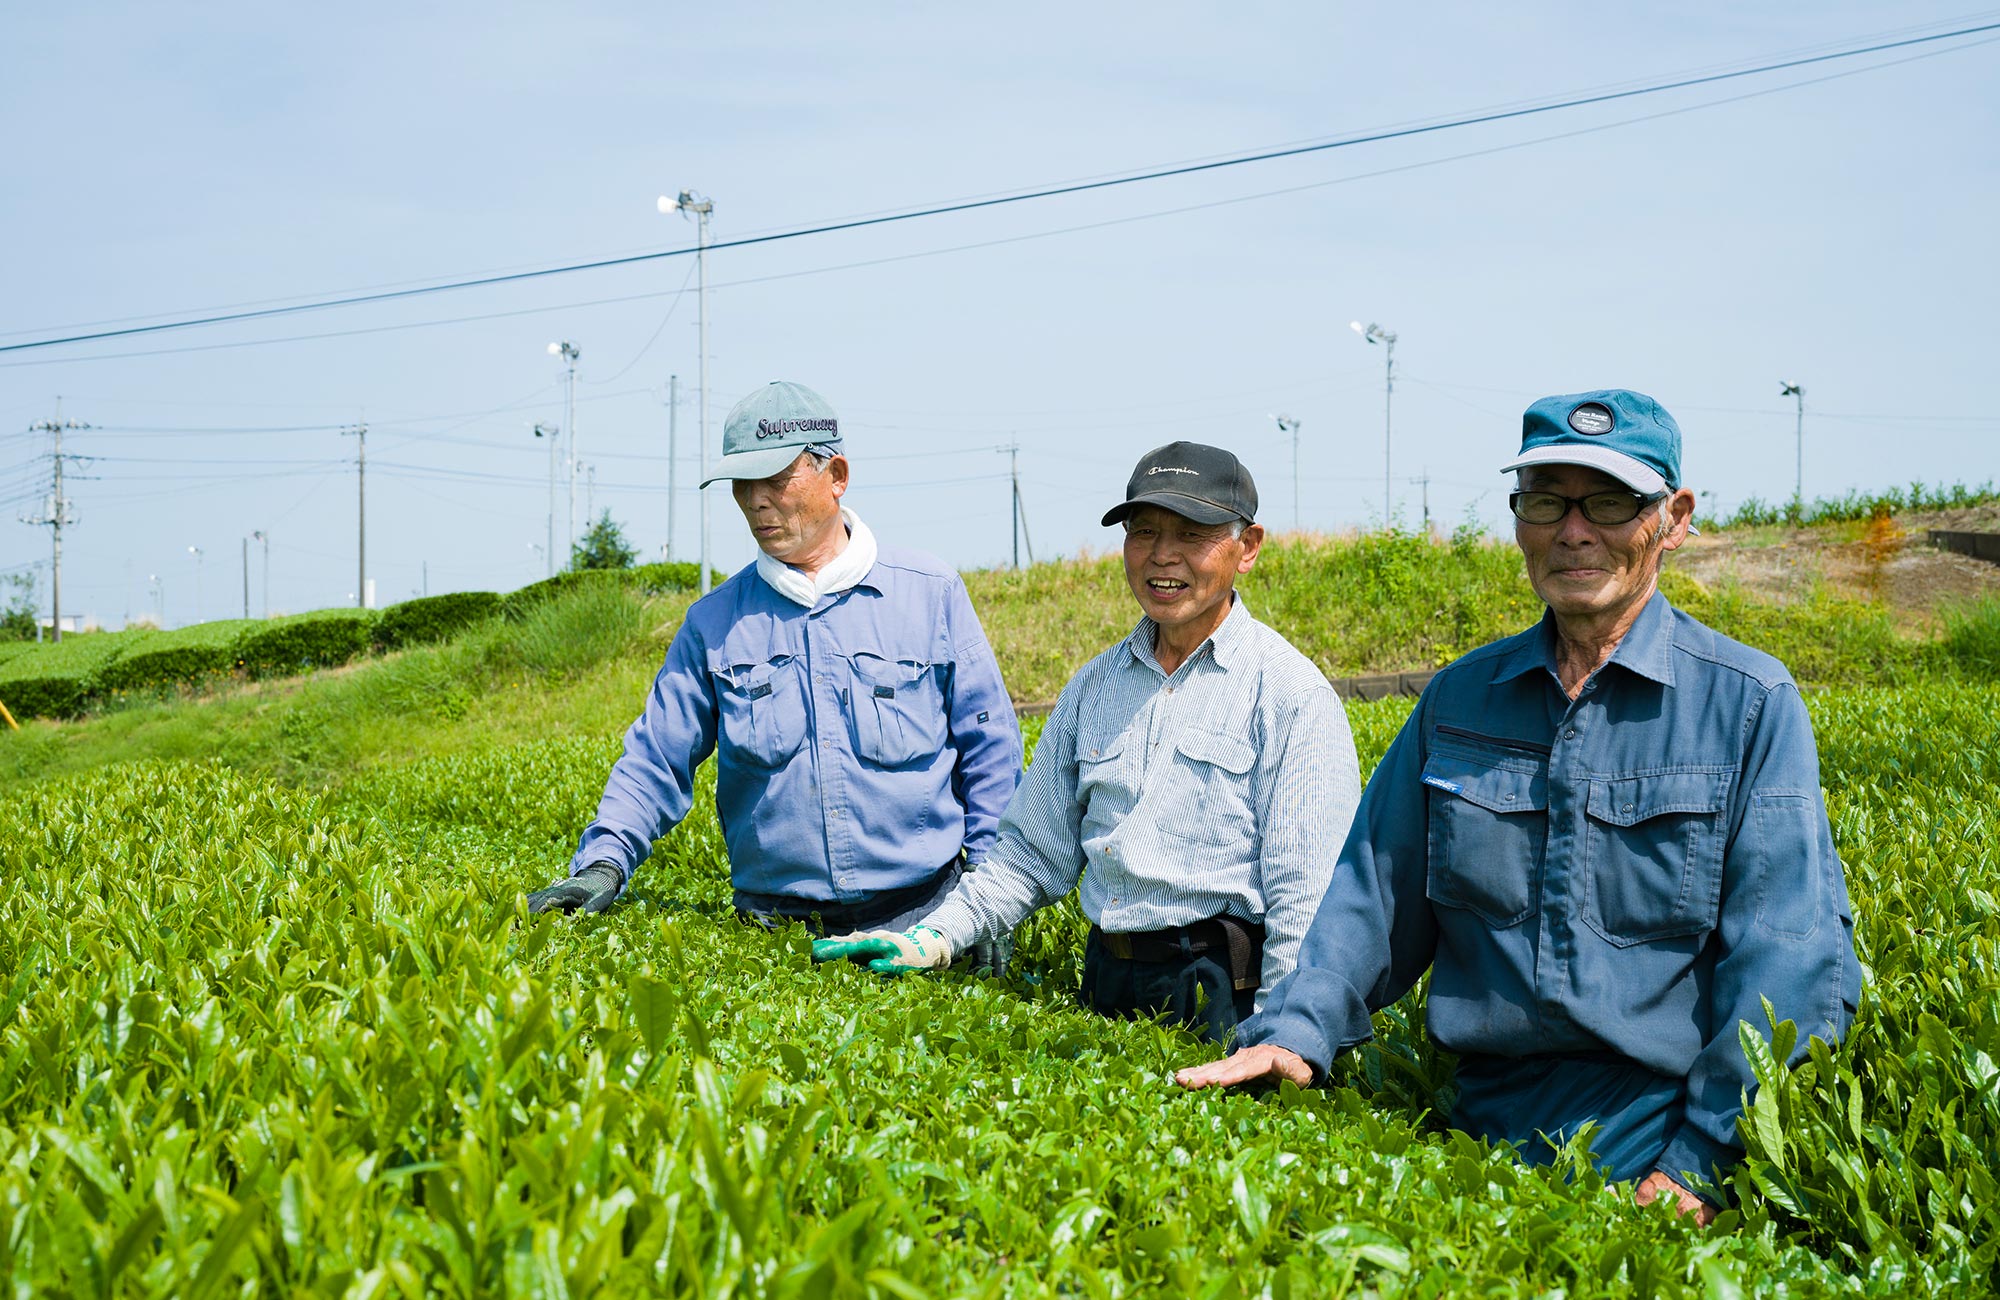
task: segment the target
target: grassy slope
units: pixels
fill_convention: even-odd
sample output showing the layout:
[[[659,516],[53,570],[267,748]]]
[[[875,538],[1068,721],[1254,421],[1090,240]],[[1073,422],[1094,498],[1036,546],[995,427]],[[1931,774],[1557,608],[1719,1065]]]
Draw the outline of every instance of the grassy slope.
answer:
[[[641,598],[594,586],[539,605],[520,623],[489,623],[447,645],[415,649],[315,677],[214,692],[127,700],[81,723],[30,722],[0,742],[0,785],[137,758],[217,757],[235,766],[319,785],[360,767],[443,753],[491,738],[616,733],[635,713],[688,597]],[[1540,614],[1512,546],[1483,541],[1448,546],[1403,533],[1289,538],[1271,546],[1241,589],[1251,608],[1333,675],[1438,667],[1477,645],[1527,626]],[[1934,641],[1902,635],[1881,608],[1823,593],[1780,606],[1760,600],[1726,582],[1707,588],[1669,570],[1664,581],[1670,597],[1709,624],[1779,656],[1806,683],[1863,685],[1902,682],[1944,673],[2000,673],[2000,608],[1953,614],[1945,620],[1949,637]],[[969,588],[1016,700],[1050,701],[1077,666],[1128,632],[1136,615],[1115,556],[967,574]]]

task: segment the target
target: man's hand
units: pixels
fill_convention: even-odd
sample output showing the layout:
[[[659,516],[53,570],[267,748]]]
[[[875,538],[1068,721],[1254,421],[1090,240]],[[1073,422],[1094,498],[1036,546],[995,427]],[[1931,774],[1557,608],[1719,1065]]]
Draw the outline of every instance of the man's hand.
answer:
[[[1230,1086],[1266,1079],[1274,1081],[1287,1079],[1302,1087],[1310,1085],[1313,1074],[1312,1068],[1302,1057],[1287,1049],[1271,1044],[1263,1044],[1238,1050],[1222,1060],[1180,1070],[1175,1075],[1175,1082],[1185,1089],[1196,1090],[1209,1087]]]
[[[1716,1218],[1719,1211],[1716,1207],[1702,1200],[1663,1172],[1655,1171],[1640,1182],[1635,1190],[1635,1201],[1642,1208],[1665,1196],[1675,1202],[1677,1214],[1693,1214],[1697,1226],[1706,1227]]]
[[[567,914],[579,911],[594,913],[605,911],[615,902],[622,886],[622,873],[609,863],[595,863],[576,874],[528,896],[527,903],[530,914],[555,911]]]
[[[934,969],[948,966],[953,956],[950,945],[939,932],[927,926],[918,926],[902,933],[884,930],[857,932],[816,941],[813,946],[813,959],[818,962],[844,959],[867,962],[869,969],[879,974],[898,975],[914,970]]]

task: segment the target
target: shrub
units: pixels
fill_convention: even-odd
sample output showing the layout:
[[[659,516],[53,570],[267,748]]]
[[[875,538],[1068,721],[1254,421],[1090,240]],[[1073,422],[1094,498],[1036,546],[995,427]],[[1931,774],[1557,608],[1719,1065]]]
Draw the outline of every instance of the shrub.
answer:
[[[445,640],[465,628],[493,616],[498,610],[502,598],[496,592],[466,591],[415,599],[393,606],[382,613],[375,630],[376,644],[390,649]]]
[[[231,671],[238,663],[237,643],[247,630],[261,625],[258,620],[221,620],[150,634],[143,643],[110,662],[99,677],[100,691],[127,691],[192,682]]]
[[[1944,631],[1942,646],[1945,657],[1971,676],[1989,678],[2000,677],[2000,600],[1988,598],[1944,608],[1942,612]]]
[[[556,596],[583,589],[628,589],[651,595],[695,590],[699,582],[699,565],[687,561],[643,565],[628,569],[591,569],[569,570],[520,588],[500,598],[500,611],[508,620],[519,621],[535,608]],[[711,571],[713,581],[720,581],[720,576]]]
[[[368,609],[336,608],[273,619],[244,634],[238,645],[238,656],[252,676],[277,676],[343,664],[369,651],[378,614]]]
[[[60,642],[46,643],[31,651],[0,663],[0,698],[17,717],[72,717],[79,713],[98,689],[100,673],[121,654],[154,634],[149,629],[116,633],[92,633],[68,636]]]

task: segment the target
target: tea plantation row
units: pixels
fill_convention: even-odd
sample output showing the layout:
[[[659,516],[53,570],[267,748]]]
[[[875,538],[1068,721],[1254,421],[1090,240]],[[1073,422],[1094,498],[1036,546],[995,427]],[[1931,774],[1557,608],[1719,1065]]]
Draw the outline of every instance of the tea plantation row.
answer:
[[[1554,1175],[1440,1128],[1451,1064],[1423,1043],[1420,995],[1380,1017],[1382,1036],[1325,1092],[1180,1094],[1167,1074],[1210,1051],[1178,1030],[1104,1022],[1070,1005],[1080,925],[1071,906],[1027,926],[1020,948],[1035,970],[1001,983],[956,975],[884,983],[855,969],[814,969],[803,932],[770,935],[733,920],[710,788],[638,880],[633,902],[600,919],[527,919],[519,899],[560,867],[618,746],[609,738],[494,745],[304,793],[208,764],[133,764],[13,790],[0,811],[0,1272],[20,1295],[574,1295],[826,1296],[1119,1295],[1900,1295],[1991,1290],[2000,1237],[2000,904],[1995,898],[1998,688],[1947,686],[1814,695],[1825,777],[1869,973],[1861,1017],[1848,1043],[1767,1084],[1752,1115],[1737,1208],[1706,1232],[1633,1205],[1572,1160]],[[1381,753],[1408,703],[1352,706],[1366,764]]]
[[[373,650],[390,650],[442,641],[494,616],[518,619],[555,597],[573,594],[579,586],[609,584],[644,593],[693,589],[698,571],[693,564],[654,564],[627,570],[566,572],[503,596],[489,592],[458,592],[410,600],[380,612],[342,607],[265,620],[221,620],[164,631],[147,629],[76,635],[45,645],[16,643],[0,647],[0,700],[18,717],[73,717],[88,706],[128,694],[189,686],[238,673],[251,677],[281,676],[342,665]]]

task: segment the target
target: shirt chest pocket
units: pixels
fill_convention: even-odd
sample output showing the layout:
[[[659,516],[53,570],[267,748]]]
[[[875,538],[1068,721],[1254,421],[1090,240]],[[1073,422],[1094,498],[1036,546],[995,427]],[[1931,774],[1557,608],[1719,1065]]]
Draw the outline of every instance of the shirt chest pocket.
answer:
[[[1591,781],[1586,802],[1585,850],[1588,891],[1584,914],[1593,931],[1617,947],[1706,932],[1715,926],[1721,883],[1729,773],[1653,773]]]
[[[949,666],[859,653],[851,657],[851,711],[855,750],[863,758],[880,766],[895,767],[929,762],[945,745],[947,729],[941,676]]]
[[[780,656],[766,663],[712,665],[719,711],[717,747],[722,761],[766,768],[781,767],[798,751],[804,739],[806,719],[798,662],[790,656]]]
[[[1497,760],[1435,751],[1427,762],[1421,779],[1428,788],[1428,848],[1427,897],[1437,905],[1471,912],[1494,929],[1512,928],[1534,914],[1540,889],[1548,831],[1546,770],[1531,759],[1501,765]]]
[[[1210,731],[1186,731],[1176,738],[1168,772],[1160,773],[1158,802],[1154,805],[1156,826],[1163,834],[1194,843],[1242,848],[1255,845],[1257,837],[1251,778],[1256,756],[1250,745],[1238,737]]]

